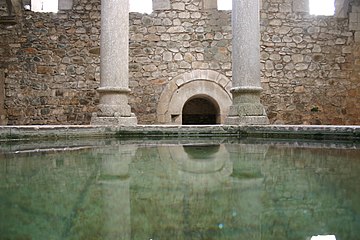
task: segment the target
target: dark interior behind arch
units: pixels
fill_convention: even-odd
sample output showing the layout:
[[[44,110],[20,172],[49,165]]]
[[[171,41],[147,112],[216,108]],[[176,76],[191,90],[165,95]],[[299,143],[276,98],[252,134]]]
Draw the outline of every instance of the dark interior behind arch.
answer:
[[[199,96],[190,99],[185,103],[182,111],[182,125],[211,125],[220,123],[219,117],[220,113],[219,112],[219,108],[215,102],[205,97]]]

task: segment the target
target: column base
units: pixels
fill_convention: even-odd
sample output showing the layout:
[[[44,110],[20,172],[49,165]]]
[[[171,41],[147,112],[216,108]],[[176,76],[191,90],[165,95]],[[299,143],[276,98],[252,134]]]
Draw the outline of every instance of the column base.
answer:
[[[137,124],[137,119],[134,114],[130,114],[132,115],[128,117],[100,117],[95,114],[92,117],[90,125],[100,125],[105,126],[103,125],[117,126],[121,126],[119,125],[126,126],[136,126]]]
[[[265,125],[269,124],[269,120],[266,113],[264,106],[260,102],[260,94],[261,88],[255,87],[240,87],[232,89],[233,97],[233,104],[234,105],[230,106],[228,115],[225,121],[225,124],[232,125]]]
[[[225,124],[228,125],[268,125],[269,123],[269,119],[266,117],[268,116],[228,116],[225,121]]]

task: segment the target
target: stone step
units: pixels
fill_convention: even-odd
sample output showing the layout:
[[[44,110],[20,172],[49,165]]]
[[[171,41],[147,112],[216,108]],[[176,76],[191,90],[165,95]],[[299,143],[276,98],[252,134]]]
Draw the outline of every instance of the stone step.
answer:
[[[1,16],[0,19],[0,25],[16,25],[17,23],[15,16]]]

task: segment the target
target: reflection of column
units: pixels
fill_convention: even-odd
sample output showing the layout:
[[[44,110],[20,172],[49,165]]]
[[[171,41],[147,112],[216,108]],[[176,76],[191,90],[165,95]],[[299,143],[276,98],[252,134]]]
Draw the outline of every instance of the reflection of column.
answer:
[[[233,103],[230,108],[229,115],[226,121],[227,124],[268,124],[268,120],[263,106],[260,102],[260,94],[262,90],[260,80],[260,34],[259,11],[259,1],[255,0],[233,0],[232,21],[233,39],[232,44],[233,88],[231,89],[233,96]]]
[[[137,120],[135,116],[132,112],[128,102],[128,95],[130,91],[128,87],[129,82],[128,71],[128,63],[129,55],[128,51],[129,31],[129,0],[101,0],[101,40],[100,44],[101,66],[101,81],[98,90],[100,97],[99,111],[95,113],[90,124],[99,125],[137,125]]]
[[[244,180],[244,179],[248,180],[252,179],[254,180],[258,179],[258,180],[262,181],[263,176],[262,167],[264,164],[265,159],[269,146],[270,145],[264,144],[253,144],[244,142],[246,143],[232,144],[227,144],[226,148],[230,155],[230,157],[233,161],[233,171],[232,178],[239,180]]]
[[[131,223],[130,200],[130,186],[129,165],[136,150],[133,146],[125,145],[112,151],[108,149],[103,153],[101,155],[103,160],[102,163],[101,172],[99,178],[99,182],[101,185],[103,200],[103,213],[104,219],[103,232],[107,239],[131,239]]]

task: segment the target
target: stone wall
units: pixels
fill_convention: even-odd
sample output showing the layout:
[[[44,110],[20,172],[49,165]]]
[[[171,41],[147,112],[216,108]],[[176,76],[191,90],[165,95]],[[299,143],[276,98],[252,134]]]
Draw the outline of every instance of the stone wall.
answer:
[[[22,24],[14,26],[1,26],[1,44],[0,48],[4,53],[1,59],[0,65],[5,67],[5,75],[6,92],[5,107],[7,111],[9,124],[84,124],[90,122],[91,114],[95,111],[98,97],[95,89],[99,86],[99,53],[100,13],[98,1],[89,1],[69,12],[63,12],[56,14],[26,12]]]
[[[349,29],[349,19],[343,18],[310,16],[305,12],[293,12],[296,5],[284,0],[263,0],[261,15],[261,41],[262,85],[264,89],[262,100],[272,123],[301,124],[359,124],[360,108],[358,104],[360,97],[360,45],[356,38],[358,32]],[[4,71],[6,92],[5,103],[9,124],[89,124],[92,113],[97,110],[98,95],[95,89],[99,86],[99,66],[100,0],[81,0],[75,5],[72,11],[64,11],[54,14],[25,12],[22,24],[11,26],[0,25],[0,69]],[[212,70],[231,78],[231,15],[229,11],[201,10],[200,0],[171,0],[171,10],[158,10],[149,15],[134,13],[130,13],[130,81],[129,85],[132,90],[129,102],[138,118],[140,124],[152,124],[157,122],[156,111],[161,94],[169,82],[177,76],[197,69]]]
[[[133,91],[130,103],[134,107],[134,111],[142,123],[154,123],[156,120],[156,110],[160,95],[166,85],[175,77],[181,74],[195,69],[212,70],[219,72],[226,76],[231,77],[231,21],[229,12],[207,11],[209,12],[200,11],[200,5],[198,1],[189,1],[185,4],[184,1],[174,1],[172,5],[172,10],[166,11],[157,11],[150,15],[131,14],[130,26],[130,87]]]
[[[306,13],[293,13],[288,5],[284,3],[274,3],[280,1],[266,1],[265,6],[267,10],[263,10],[261,15],[262,25],[262,39],[261,43],[262,51],[263,76],[262,80],[264,91],[262,99],[272,122],[276,123],[299,124],[357,124],[360,110],[358,103],[360,96],[358,66],[359,45],[354,40],[354,33],[348,29],[349,20],[330,17],[311,16]]]

